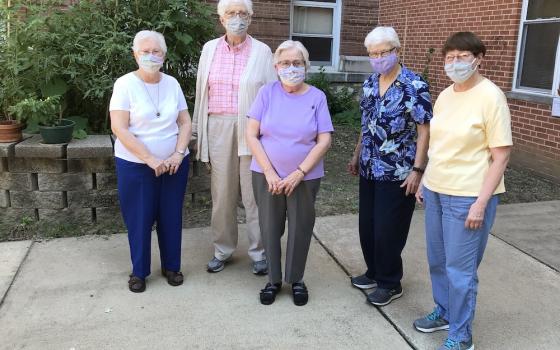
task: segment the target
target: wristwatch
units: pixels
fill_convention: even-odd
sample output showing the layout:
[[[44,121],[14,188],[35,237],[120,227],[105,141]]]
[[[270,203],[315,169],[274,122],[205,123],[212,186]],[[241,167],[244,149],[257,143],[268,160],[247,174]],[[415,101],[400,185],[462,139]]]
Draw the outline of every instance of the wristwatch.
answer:
[[[412,170],[413,171],[417,172],[421,174],[423,174],[425,170],[426,169],[424,169],[417,167],[413,167]]]

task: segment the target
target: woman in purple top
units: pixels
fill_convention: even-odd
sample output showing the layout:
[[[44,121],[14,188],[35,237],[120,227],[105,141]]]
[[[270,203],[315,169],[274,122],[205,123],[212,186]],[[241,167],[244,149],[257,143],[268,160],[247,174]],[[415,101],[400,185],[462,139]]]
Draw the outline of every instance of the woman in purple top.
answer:
[[[306,71],[309,66],[309,54],[301,42],[288,40],[280,45],[274,54],[275,68],[281,81],[265,85],[261,88],[248,114],[249,118],[246,135],[248,145],[253,155],[251,167],[253,174],[253,188],[258,208],[260,227],[269,263],[269,283],[261,290],[260,299],[262,304],[268,305],[273,303],[282,283],[281,254],[281,239],[285,228],[286,214],[288,218],[288,235],[284,281],[292,284],[292,292],[295,305],[306,305],[308,298],[308,292],[303,280],[306,261],[315,220],[315,200],[324,171],[322,159],[330,146],[333,128],[324,93],[304,82]]]

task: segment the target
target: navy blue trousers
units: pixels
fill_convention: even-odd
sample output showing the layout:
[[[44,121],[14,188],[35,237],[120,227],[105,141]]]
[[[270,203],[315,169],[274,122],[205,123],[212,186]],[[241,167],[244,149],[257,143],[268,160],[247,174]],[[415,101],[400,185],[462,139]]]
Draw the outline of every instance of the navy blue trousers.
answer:
[[[133,274],[140,278],[144,278],[150,274],[151,256],[151,236],[152,228],[155,222],[160,252],[161,266],[170,271],[180,271],[181,259],[182,224],[182,211],[189,170],[189,160],[186,156],[177,173],[173,175],[166,174],[156,177],[154,170],[145,164],[130,162],[116,157],[117,185],[122,215],[127,229],[133,270]]]
[[[399,188],[403,181],[378,181],[366,179],[360,176],[359,191],[359,231],[361,247],[367,267],[366,276],[375,280],[380,288],[392,289],[399,286],[403,275],[403,270],[401,254],[406,242],[415,205],[415,198],[413,194],[405,196],[405,188]]]

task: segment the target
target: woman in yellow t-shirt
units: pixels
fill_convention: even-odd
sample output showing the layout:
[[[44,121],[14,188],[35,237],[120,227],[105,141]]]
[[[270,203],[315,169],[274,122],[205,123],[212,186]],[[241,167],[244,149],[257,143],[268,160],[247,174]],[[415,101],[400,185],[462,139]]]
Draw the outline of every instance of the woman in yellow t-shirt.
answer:
[[[481,261],[495,216],[498,194],[505,192],[503,177],[509,159],[512,143],[509,107],[503,92],[492,82],[480,74],[478,69],[486,52],[485,46],[477,36],[470,32],[458,32],[449,37],[443,47],[446,74],[454,83],[440,94],[434,106],[434,116],[431,122],[428,156],[429,160],[423,179],[423,187],[416,193],[417,200],[425,205],[425,220],[427,251],[434,300],[436,305],[432,313],[414,321],[415,328],[423,333],[449,329],[448,339],[438,350],[473,350],[472,329],[478,284],[477,269]]]

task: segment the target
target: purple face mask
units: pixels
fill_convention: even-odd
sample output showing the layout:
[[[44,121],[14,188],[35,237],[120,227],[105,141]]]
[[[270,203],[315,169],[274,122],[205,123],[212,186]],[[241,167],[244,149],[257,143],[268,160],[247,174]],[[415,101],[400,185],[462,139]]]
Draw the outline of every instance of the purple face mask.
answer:
[[[375,58],[370,58],[370,63],[372,67],[374,72],[384,75],[390,72],[398,62],[398,58],[395,52],[394,52],[385,57]]]

